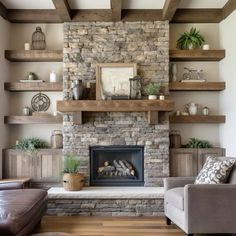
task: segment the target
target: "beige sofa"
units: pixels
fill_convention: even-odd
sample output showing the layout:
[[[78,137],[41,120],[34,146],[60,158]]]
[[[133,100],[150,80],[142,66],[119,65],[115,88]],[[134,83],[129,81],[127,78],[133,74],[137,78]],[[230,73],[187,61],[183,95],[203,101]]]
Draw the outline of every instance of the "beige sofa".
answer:
[[[225,234],[230,233],[236,233],[236,164],[235,164],[228,179],[227,184],[194,184],[195,177],[172,177],[164,179],[165,195],[165,215],[167,220],[167,224],[174,223],[184,231],[187,235],[200,234],[214,234],[221,233]],[[217,159],[222,160],[228,157],[217,157]]]

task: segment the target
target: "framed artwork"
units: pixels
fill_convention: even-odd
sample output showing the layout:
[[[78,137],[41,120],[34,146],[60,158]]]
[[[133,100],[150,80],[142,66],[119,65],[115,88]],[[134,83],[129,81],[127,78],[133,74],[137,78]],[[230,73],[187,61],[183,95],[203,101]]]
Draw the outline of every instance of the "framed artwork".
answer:
[[[122,100],[123,99],[129,99],[130,97],[130,78],[132,78],[137,75],[137,65],[134,63],[103,63],[101,64],[97,64],[96,69],[96,98],[97,100],[116,99]]]

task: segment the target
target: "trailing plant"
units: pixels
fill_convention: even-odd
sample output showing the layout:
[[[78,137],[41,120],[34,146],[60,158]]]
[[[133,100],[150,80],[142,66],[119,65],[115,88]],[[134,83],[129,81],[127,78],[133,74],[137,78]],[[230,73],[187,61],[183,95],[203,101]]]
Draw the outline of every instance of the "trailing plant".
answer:
[[[187,143],[185,147],[188,148],[211,148],[212,146],[209,142],[205,140],[201,140],[196,138],[191,138],[189,142]]]
[[[147,95],[157,95],[159,92],[161,87],[160,84],[155,83],[151,83],[147,85],[146,84],[145,91]]]
[[[20,140],[19,140],[17,144],[13,146],[14,149],[26,151],[30,152],[34,152],[38,149],[42,149],[50,147],[49,146],[46,141],[45,141],[41,139],[36,137],[31,137],[33,138],[27,138]]]
[[[73,155],[65,155],[64,158],[64,168],[63,173],[78,173],[79,171],[80,163],[77,156]]]
[[[184,32],[184,33],[180,35],[180,37],[177,41],[177,48],[182,49],[191,49],[191,47],[195,49],[200,48],[203,44],[205,41],[204,37],[200,34],[200,32],[199,30],[198,32],[196,28],[192,27],[189,32]]]

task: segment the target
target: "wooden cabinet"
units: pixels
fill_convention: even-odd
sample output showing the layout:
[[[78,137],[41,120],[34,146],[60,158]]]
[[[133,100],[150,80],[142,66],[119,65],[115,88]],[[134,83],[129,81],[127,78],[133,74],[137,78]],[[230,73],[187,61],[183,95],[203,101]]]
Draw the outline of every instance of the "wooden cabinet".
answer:
[[[205,162],[206,158],[209,156],[224,156],[225,154],[225,149],[221,148],[208,148],[204,149],[184,148],[180,148],[176,149],[170,149],[170,176],[180,177],[191,176],[195,176],[198,174],[202,167]]]
[[[3,151],[3,178],[13,178],[30,177],[33,182],[59,182],[61,177],[60,176],[62,169],[62,149],[40,149],[34,153],[29,153],[17,150],[11,149],[7,149]]]

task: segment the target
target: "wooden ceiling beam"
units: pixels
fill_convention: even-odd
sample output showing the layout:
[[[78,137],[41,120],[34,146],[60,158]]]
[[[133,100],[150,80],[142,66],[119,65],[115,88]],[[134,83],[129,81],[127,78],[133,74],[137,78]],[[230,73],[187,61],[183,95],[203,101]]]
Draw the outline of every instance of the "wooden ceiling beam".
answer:
[[[167,20],[171,21],[179,5],[181,0],[165,0],[165,3],[163,8],[162,17],[163,20]]]
[[[221,21],[222,17],[222,9],[177,9],[177,10],[171,22],[172,23],[218,23]]]
[[[228,1],[224,6],[222,9],[222,19],[220,20],[223,20],[229,16],[236,8],[236,0],[228,0]]]
[[[124,10],[123,8],[122,13],[122,21],[161,21],[162,19],[162,10],[158,9],[158,10],[138,10],[133,9],[127,10],[129,9]]]
[[[110,0],[111,9],[112,13],[112,21],[120,21],[122,16],[122,0]]]
[[[60,18],[63,22],[66,22],[71,21],[71,16],[70,7],[67,0],[52,0],[53,3]]]
[[[1,15],[4,19],[8,20],[8,14],[7,9],[0,1],[0,17]]]

